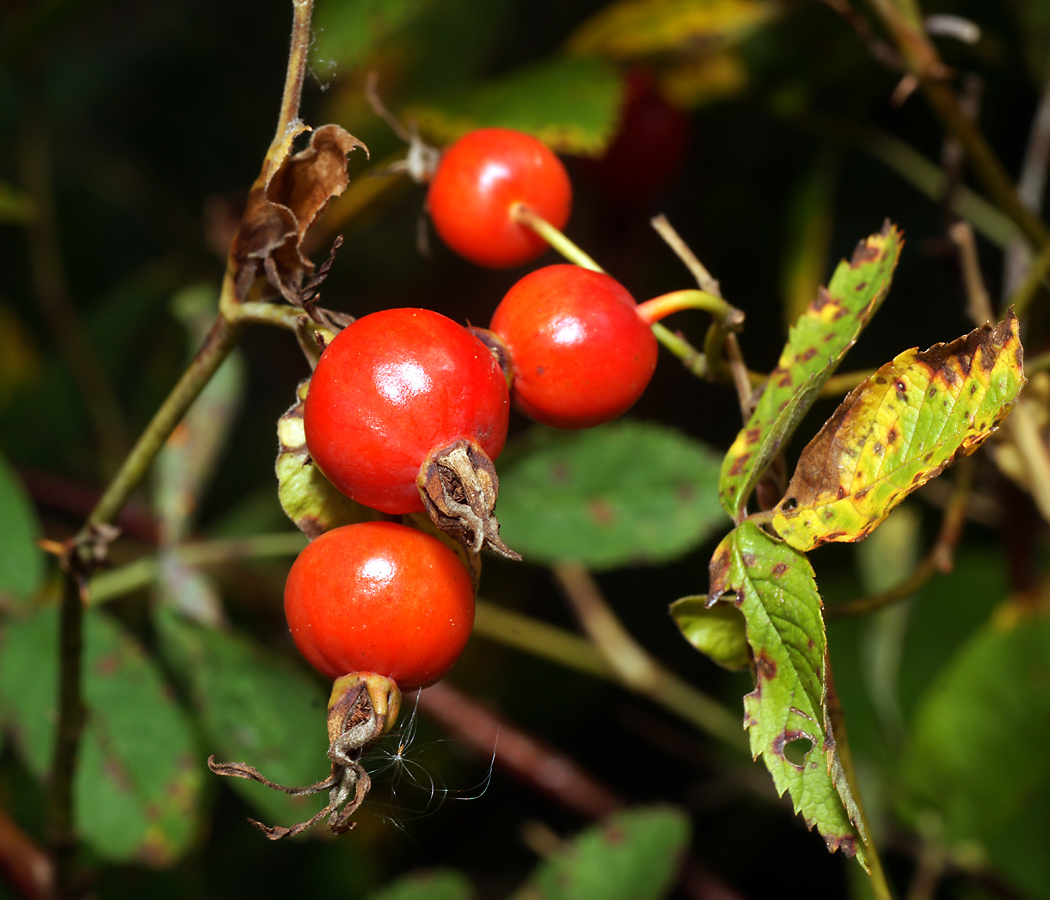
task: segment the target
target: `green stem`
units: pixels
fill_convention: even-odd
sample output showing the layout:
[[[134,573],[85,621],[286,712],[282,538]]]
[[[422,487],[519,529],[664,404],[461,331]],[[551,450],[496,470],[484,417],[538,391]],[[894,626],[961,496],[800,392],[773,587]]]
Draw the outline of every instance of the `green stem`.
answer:
[[[660,323],[652,323],[651,329],[658,342],[682,362],[687,371],[699,378],[704,379],[708,378],[711,373],[705,355],[686,340],[680,334],[671,331]]]
[[[300,532],[286,532],[225,539],[219,539],[181,544],[171,551],[180,563],[189,566],[204,566],[244,559],[296,556],[308,542]],[[156,580],[159,570],[158,556],[144,556],[122,567],[100,573],[90,580],[88,592],[91,605],[103,603],[152,584]]]
[[[843,712],[834,688],[834,680],[830,658],[826,660],[827,701],[828,717],[835,743],[835,752],[841,764],[842,772],[852,798],[857,820],[855,824],[866,847],[870,868],[871,887],[876,900],[894,900],[894,896],[886,877],[865,810],[855,773]]]
[[[228,321],[221,313],[213,324],[202,346],[184,373],[155,414],[99,500],[89,516],[81,537],[86,536],[86,527],[112,522],[143,478],[167,439],[201,391],[238,342],[244,329],[244,323]]]
[[[566,259],[576,265],[597,272],[605,271],[586,253],[550,223],[536,213],[523,203],[518,203],[511,209],[512,218],[517,222],[531,229]]]

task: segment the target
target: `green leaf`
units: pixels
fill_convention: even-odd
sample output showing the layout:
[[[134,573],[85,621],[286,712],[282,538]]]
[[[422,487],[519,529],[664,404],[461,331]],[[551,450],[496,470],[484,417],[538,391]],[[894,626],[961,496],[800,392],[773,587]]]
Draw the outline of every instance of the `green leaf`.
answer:
[[[0,456],[0,566],[0,598],[7,600],[26,600],[37,591],[43,580],[45,568],[44,554],[35,543],[42,533],[36,513],[14,470]]]
[[[327,698],[318,684],[260,646],[233,634],[192,624],[166,608],[159,609],[155,621],[165,659],[188,685],[191,701],[198,714],[210,752],[223,761],[247,762],[272,780],[287,785],[308,785],[326,776],[330,769],[326,723]],[[308,818],[323,804],[318,797],[290,797],[242,779],[226,779],[267,820],[267,824],[288,824]]]
[[[430,871],[412,873],[398,879],[377,892],[369,896],[368,900],[470,900],[475,896],[472,884],[466,876],[456,870],[448,869],[438,869]]]
[[[925,810],[936,810],[943,823],[945,838],[955,846],[972,840],[982,844],[994,862],[1026,895],[1050,897],[1050,860],[1044,850],[1050,840],[1050,818],[1039,807],[1039,798],[1050,794],[1050,676],[1050,616],[1029,614],[1007,606],[967,642],[935,681],[915,712],[913,738],[901,769],[904,794],[900,802],[907,817],[913,818]]]
[[[703,446],[665,427],[627,420],[597,428],[574,432],[533,431],[538,438],[536,448],[501,465],[498,511],[504,539],[533,562],[576,561],[595,569],[669,560],[692,550],[723,522],[716,498],[718,459]]]
[[[802,453],[786,493],[773,512],[772,524],[778,535],[802,552],[829,541],[856,541],[865,537],[909,494],[937,475],[957,457],[970,454],[996,429],[1009,412],[1025,382],[1017,318],[1011,312],[996,326],[986,325],[953,342],[935,345],[927,351],[909,350],[899,355],[852,391]]]
[[[597,59],[557,57],[522,69],[507,77],[468,92],[454,95],[444,100],[412,108],[408,114],[415,118],[424,137],[444,145],[479,127],[504,127],[533,134],[558,152],[597,156],[605,147],[616,129],[622,90],[621,78],[615,67]]]
[[[753,413],[732,444],[723,461],[719,491],[722,507],[736,520],[742,514],[752,490],[772,460],[781,451],[845,355],[880,306],[889,288],[902,244],[900,232],[887,222],[881,231],[859,243],[850,261],[839,263],[826,289],[822,290],[791,329],[779,361],[769,377]]]
[[[682,811],[672,807],[630,809],[614,814],[599,824],[587,829],[537,867],[527,885],[514,895],[516,900],[655,900],[665,895],[673,883],[690,836],[690,821]]]
[[[840,849],[867,869],[866,847],[855,826],[860,819],[837,756],[825,705],[825,634],[820,599],[810,564],[802,554],[773,538],[747,521],[724,538],[711,559],[709,605],[731,593],[747,624],[747,637],[755,661],[757,688],[744,698],[745,718],[754,757],[762,756],[779,794],[789,791],[795,809],[810,828],[817,827],[831,852]]]
[[[747,668],[751,661],[743,615],[732,604],[719,602],[708,608],[706,595],[684,597],[673,603],[670,608],[672,616],[685,637],[694,647],[718,664],[730,670],[737,670]]]
[[[306,444],[303,415],[310,380],[304,380],[298,385],[295,404],[278,419],[279,452],[275,467],[278,480],[278,495],[282,508],[295,525],[311,539],[335,527],[374,519],[378,514],[352,500],[334,487],[311,460]]]
[[[620,0],[605,7],[581,26],[570,39],[569,48],[574,52],[598,55],[619,60],[627,60],[650,57],[656,54],[680,52],[695,53],[697,48],[715,48],[739,40],[776,15],[779,7],[774,3],[749,0]]]
[[[85,614],[84,692],[88,711],[75,782],[76,827],[79,834],[97,853],[112,860],[135,861],[157,867],[170,865],[185,851],[197,832],[197,810],[203,766],[195,757],[190,723],[175,704],[157,669],[138,644],[105,615],[88,610]],[[0,639],[0,706],[20,754],[35,776],[43,781],[49,771],[56,713],[58,622],[56,610],[45,610],[28,619],[5,624]]]

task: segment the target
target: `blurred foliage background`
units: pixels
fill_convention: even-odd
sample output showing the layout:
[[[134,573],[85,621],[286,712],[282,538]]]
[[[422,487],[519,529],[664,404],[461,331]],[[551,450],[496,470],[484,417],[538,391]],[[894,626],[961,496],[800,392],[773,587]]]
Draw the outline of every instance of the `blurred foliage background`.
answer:
[[[845,366],[859,369],[970,330],[963,277],[946,228],[960,211],[975,227],[983,273],[993,298],[1008,293],[1004,251],[1017,229],[978,193],[923,97],[900,90],[902,76],[832,3],[731,0],[607,2],[530,0],[316,0],[314,46],[301,117],[312,126],[336,121],[370,147],[350,158],[351,185],[309,237],[318,263],[338,233],[347,239],[323,288],[324,305],[355,315],[393,306],[423,306],[482,326],[520,272],[486,272],[456,258],[432,235],[427,255],[416,246],[425,189],[382,172],[405,148],[364,99],[369,71],[387,108],[438,145],[481,123],[534,130],[565,155],[577,195],[567,233],[642,300],[689,284],[689,274],[648,224],[663,212],[748,318],[741,343],[752,370],[774,366],[787,328],[840,258],[888,218],[903,228],[907,244],[889,298]],[[185,366],[211,319],[231,235],[274,128],[284,73],[291,4],[152,0],[3,0],[0,4],[0,274],[0,593],[5,614],[0,651],[0,806],[30,841],[41,844],[53,701],[55,576],[31,540],[72,536],[131,443]],[[246,815],[289,824],[305,808],[206,773],[207,754],[243,754],[277,780],[311,781],[324,775],[324,686],[295,654],[280,608],[283,575],[300,542],[277,503],[275,423],[310,370],[290,334],[252,328],[124,515],[89,633],[93,722],[77,797],[96,897],[316,894],[367,897],[409,871],[458,869],[412,887],[426,897],[508,897],[588,819],[537,788],[539,773],[507,772],[498,740],[483,754],[409,702],[404,725],[374,757],[376,788],[353,833],[269,844],[245,822]],[[829,624],[829,644],[861,782],[893,879],[909,897],[1050,897],[1047,625],[1032,614],[1041,594],[1044,527],[1035,505],[981,454],[969,472],[971,519],[951,573],[934,575],[905,605]],[[574,896],[758,897],[795,888],[826,897],[867,896],[862,873],[807,830],[738,745],[706,736],[661,703],[619,687],[574,643],[565,666],[542,657],[542,639],[491,616],[447,681],[507,723],[567,755],[627,804],[674,804],[682,812],[631,819],[628,875]],[[676,429],[657,453],[696,474],[701,500],[652,514],[666,529],[641,553],[623,549],[589,561],[614,612],[655,659],[737,715],[751,676],[721,671],[686,644],[666,610],[672,600],[707,590],[707,560],[723,526],[713,499],[718,459],[741,425],[731,386],[697,381],[667,354],[631,419]],[[1020,171],[1046,75],[1050,12],[1040,0],[995,3],[924,3],[923,13],[959,16],[980,27],[974,43],[938,36],[937,46],[1008,171]],[[935,483],[900,510],[869,543],[824,549],[813,560],[826,605],[882,591],[910,572],[936,535],[946,490]],[[480,596],[497,608],[576,632],[541,539],[573,506],[550,519],[506,519],[507,533],[541,540],[530,565],[487,558]],[[515,417],[504,477],[526,500],[543,482],[541,452],[555,453],[559,439]],[[571,463],[614,473],[632,430],[568,449]],[[1030,358],[1046,349],[1046,304],[1035,303],[1023,337]],[[557,897],[571,879],[532,874],[540,895]],[[686,314],[673,324],[699,345],[707,323]],[[802,429],[810,435],[834,407],[822,401]],[[0,896],[35,895],[11,875]]]

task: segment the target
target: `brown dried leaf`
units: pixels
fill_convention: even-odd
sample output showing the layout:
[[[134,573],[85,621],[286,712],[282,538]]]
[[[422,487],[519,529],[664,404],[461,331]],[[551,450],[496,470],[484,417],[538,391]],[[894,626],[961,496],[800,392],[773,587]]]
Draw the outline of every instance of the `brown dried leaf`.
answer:
[[[325,125],[313,132],[309,146],[297,154],[284,157],[276,167],[268,160],[250,193],[231,252],[237,298],[243,300],[261,271],[265,271],[272,286],[291,302],[298,304],[298,289],[304,274],[312,272],[313,264],[301,252],[302,241],[331,198],[340,195],[348,184],[346,157],[355,148],[367,149],[362,142],[337,125]]]

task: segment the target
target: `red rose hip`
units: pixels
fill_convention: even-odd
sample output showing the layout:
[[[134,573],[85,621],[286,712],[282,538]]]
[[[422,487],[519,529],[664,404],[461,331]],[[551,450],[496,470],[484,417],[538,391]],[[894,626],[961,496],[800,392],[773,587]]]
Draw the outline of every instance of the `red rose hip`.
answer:
[[[297,647],[309,663],[331,680],[356,672],[371,672],[394,680],[402,691],[428,685],[440,679],[459,657],[471,633],[474,617],[474,598],[470,575],[455,554],[436,538],[399,524],[387,522],[371,522],[338,527],[314,539],[295,560],[286,582],[284,599],[287,621]]]
[[[535,259],[547,249],[547,243],[530,229],[514,220],[511,209],[520,202],[560,230],[568,220],[572,203],[571,184],[562,162],[546,145],[531,135],[507,129],[489,128],[471,132],[453,144],[445,151],[429,187],[428,206],[435,229],[446,244],[464,258],[486,267],[509,268]]]
[[[513,375],[511,394],[513,403],[535,420],[558,428],[573,429],[593,426],[612,420],[627,410],[642,395],[655,369],[658,347],[649,325],[638,316],[636,304],[630,293],[610,276],[571,265],[556,265],[538,269],[518,281],[502,300],[491,321],[490,330],[504,343]]]

